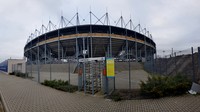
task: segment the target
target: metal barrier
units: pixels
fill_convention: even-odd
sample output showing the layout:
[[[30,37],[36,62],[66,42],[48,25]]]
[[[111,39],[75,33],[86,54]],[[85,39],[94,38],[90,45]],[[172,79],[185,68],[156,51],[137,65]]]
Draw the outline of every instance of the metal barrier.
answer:
[[[199,82],[200,80],[200,48],[196,49],[193,49],[193,47],[190,49],[188,49],[180,51],[174,51],[168,55],[164,55],[164,52],[167,52],[163,50],[163,55],[161,56],[156,56],[153,62],[145,62],[145,69],[150,72],[154,74],[159,74],[168,76],[173,75],[179,74],[184,75],[185,75],[189,78],[194,82]]]

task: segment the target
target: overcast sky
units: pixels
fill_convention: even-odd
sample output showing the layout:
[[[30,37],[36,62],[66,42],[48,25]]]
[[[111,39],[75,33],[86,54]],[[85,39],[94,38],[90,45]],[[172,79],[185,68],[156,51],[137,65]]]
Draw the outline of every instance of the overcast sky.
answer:
[[[100,18],[107,10],[111,17],[111,20],[116,21],[122,14],[126,21],[131,17],[135,25],[141,23],[142,27],[146,27],[151,33],[159,51],[166,50],[171,50],[172,47],[175,50],[181,50],[188,49],[193,46],[194,47],[200,46],[200,0],[0,0],[0,54],[0,62],[11,57],[12,58],[23,58],[23,49],[26,43],[28,36],[37,28],[39,30],[42,24],[47,25],[49,18],[54,24],[58,24],[61,14],[66,18],[69,19],[78,11],[82,19],[87,19],[89,14],[90,9],[94,13]]]

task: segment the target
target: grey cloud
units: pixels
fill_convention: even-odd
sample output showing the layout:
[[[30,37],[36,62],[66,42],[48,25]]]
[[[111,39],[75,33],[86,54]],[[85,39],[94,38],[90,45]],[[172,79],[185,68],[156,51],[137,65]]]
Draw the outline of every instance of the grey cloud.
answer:
[[[200,0],[152,0],[99,0],[38,0],[2,0],[0,3],[1,4],[0,11],[1,18],[0,19],[0,45],[4,47],[0,51],[0,62],[9,57],[18,58],[23,58],[23,48],[30,33],[34,31],[35,27],[39,29],[42,24],[47,25],[49,18],[57,25],[62,11],[65,17],[69,19],[78,11],[80,15],[80,19],[85,19],[89,18],[90,7],[93,12],[99,17],[103,15],[107,9],[112,18],[109,19],[113,22],[117,20],[121,16],[121,12],[126,22],[131,17],[136,25],[140,22],[142,25],[142,27],[146,27],[152,34],[154,39],[157,44],[157,49],[171,49],[172,47],[175,49],[185,49],[191,46],[198,47],[200,40],[200,34],[198,33],[200,21],[200,13],[197,12],[200,10]]]

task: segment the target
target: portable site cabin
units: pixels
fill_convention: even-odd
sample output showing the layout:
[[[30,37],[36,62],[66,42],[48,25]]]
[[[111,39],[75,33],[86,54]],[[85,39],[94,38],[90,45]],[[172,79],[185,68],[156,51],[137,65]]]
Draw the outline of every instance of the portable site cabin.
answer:
[[[0,64],[0,71],[2,71],[8,73],[8,74],[14,72],[18,72],[25,73],[26,71],[26,60],[24,59],[8,59],[6,60],[1,63]]]

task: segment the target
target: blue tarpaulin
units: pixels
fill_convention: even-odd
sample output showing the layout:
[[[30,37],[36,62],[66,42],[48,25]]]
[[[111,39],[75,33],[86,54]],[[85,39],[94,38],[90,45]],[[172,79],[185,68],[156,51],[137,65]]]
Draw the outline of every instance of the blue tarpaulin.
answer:
[[[6,60],[1,63],[0,64],[0,71],[8,72],[8,60]]]

